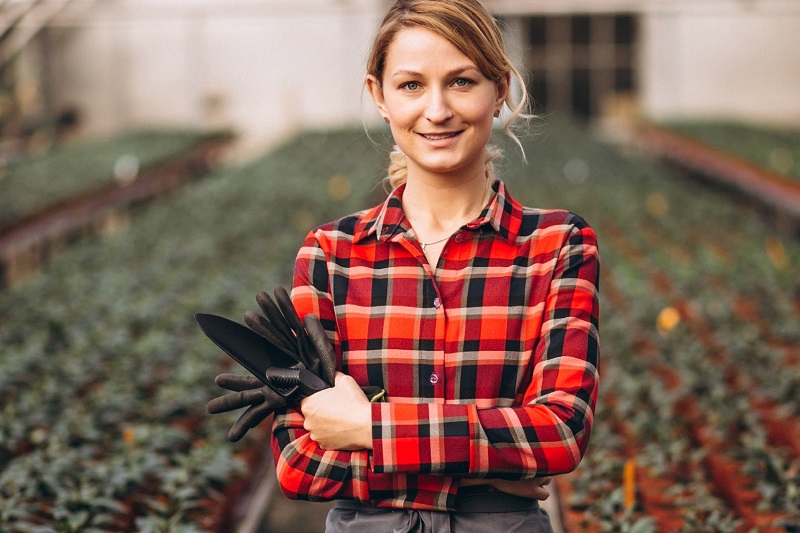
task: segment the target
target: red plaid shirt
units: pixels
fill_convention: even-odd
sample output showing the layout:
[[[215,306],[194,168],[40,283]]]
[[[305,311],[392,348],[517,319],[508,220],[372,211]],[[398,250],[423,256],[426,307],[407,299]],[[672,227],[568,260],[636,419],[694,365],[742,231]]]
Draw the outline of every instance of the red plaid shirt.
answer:
[[[283,492],[290,498],[314,500],[354,499],[383,507],[453,510],[460,477],[516,479],[569,472],[579,464],[588,443],[598,388],[598,253],[595,233],[579,216],[563,211],[525,208],[510,197],[501,181],[494,183],[496,194],[477,219],[462,227],[446,244],[435,272],[427,262],[401,207],[402,185],[380,206],[327,224],[309,234],[298,254],[294,274],[293,301],[300,315],[316,313],[328,330],[339,359],[339,367],[361,384],[385,387],[390,403],[373,403],[373,451],[324,451],[307,436],[300,411],[291,410],[276,417],[273,431],[277,473]]]

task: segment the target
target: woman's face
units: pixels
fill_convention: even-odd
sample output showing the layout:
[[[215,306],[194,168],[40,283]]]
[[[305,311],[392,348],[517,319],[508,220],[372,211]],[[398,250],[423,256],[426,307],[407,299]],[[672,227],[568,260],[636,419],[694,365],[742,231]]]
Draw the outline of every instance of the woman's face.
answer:
[[[508,89],[508,78],[503,79],[499,84],[485,77],[473,62],[445,38],[429,30],[416,27],[399,30],[389,46],[385,60],[383,81],[367,76],[368,89],[382,115],[389,119],[394,140],[407,157],[410,178],[420,172],[439,175],[456,174],[464,178],[484,175],[485,168],[483,152],[491,134],[495,111],[501,107]]]

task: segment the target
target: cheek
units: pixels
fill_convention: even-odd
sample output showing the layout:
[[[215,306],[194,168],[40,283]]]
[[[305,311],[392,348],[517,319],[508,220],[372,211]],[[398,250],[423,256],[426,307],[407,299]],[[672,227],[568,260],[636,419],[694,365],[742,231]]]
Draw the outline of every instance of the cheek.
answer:
[[[472,122],[482,124],[492,124],[494,119],[495,103],[493,99],[487,98],[481,98],[483,99],[470,101],[467,106],[463,109],[463,116],[468,117]]]
[[[412,120],[417,113],[415,109],[415,105],[413,100],[398,98],[387,96],[384,101],[385,103],[385,108],[391,118],[392,125],[397,124],[402,124]]]

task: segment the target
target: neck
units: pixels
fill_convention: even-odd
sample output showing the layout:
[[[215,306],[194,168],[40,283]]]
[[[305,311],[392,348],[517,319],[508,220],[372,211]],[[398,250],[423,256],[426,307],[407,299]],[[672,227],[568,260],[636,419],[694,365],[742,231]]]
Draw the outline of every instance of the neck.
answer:
[[[467,180],[442,180],[416,179],[410,175],[403,196],[403,208],[405,213],[421,242],[429,242],[448,237],[461,226],[477,217],[486,204],[490,194],[490,183],[485,175]]]

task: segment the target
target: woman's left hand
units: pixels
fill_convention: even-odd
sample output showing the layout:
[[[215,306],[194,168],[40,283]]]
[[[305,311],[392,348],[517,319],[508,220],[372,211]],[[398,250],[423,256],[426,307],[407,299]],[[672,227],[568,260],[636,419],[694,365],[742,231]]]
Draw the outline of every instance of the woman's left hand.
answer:
[[[547,487],[551,482],[552,478],[548,476],[514,481],[513,480],[493,479],[486,480],[490,485],[499,491],[517,496],[535,499],[542,501],[547,499],[551,493]]]
[[[312,440],[325,450],[355,450],[372,448],[372,408],[362,390],[353,378],[340,372],[335,373],[335,386],[316,393],[303,399],[300,404],[301,411],[305,419],[304,427],[309,433]]]

